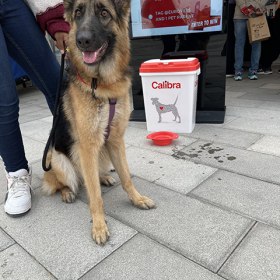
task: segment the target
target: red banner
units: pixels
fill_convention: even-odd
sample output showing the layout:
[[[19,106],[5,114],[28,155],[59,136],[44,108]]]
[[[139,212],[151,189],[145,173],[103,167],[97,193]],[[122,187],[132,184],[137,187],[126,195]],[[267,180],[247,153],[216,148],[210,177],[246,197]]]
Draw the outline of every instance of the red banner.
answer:
[[[211,15],[211,8],[210,10],[211,1],[209,0],[192,1],[188,0],[141,0],[142,10],[141,8],[142,22],[142,28],[145,29],[168,27],[184,26],[188,26],[189,30],[202,30],[207,27],[216,26],[220,25],[221,17],[216,15]]]

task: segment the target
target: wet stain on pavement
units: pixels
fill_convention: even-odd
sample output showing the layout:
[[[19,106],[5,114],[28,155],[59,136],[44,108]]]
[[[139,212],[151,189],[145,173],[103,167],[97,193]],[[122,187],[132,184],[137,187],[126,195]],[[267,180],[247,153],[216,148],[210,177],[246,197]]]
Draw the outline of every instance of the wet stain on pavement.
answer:
[[[183,152],[184,151],[173,150],[173,152],[172,156],[176,159],[182,159],[186,160],[191,159],[205,159],[207,158],[212,159],[212,158],[216,160],[217,162],[222,163],[226,161],[226,160],[231,161],[236,160],[236,157],[228,153],[222,154],[222,152],[225,149],[211,143],[206,143],[198,146],[200,147],[196,148],[191,148],[187,151]],[[214,155],[218,153],[220,154],[216,155]]]
[[[233,156],[230,156],[226,158],[231,161],[236,159],[237,158]]]

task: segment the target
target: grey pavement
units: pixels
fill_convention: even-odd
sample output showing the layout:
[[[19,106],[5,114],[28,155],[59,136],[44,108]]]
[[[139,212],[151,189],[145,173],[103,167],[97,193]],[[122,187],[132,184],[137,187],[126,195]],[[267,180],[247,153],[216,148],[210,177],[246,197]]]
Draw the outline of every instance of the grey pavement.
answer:
[[[121,187],[119,178],[115,173],[116,185],[110,188],[102,188],[106,218],[111,234],[109,242],[103,247],[96,246],[90,235],[92,223],[88,208],[86,192],[83,188],[74,204],[64,204],[58,194],[51,197],[44,196],[41,192],[42,177],[41,158],[51,126],[52,118],[41,93],[33,88],[21,89],[19,94],[21,104],[20,121],[27,157],[33,171],[32,185],[34,190],[32,210],[25,216],[15,219],[8,216],[3,211],[6,183],[3,164],[0,160],[0,279],[63,279],[70,280],[78,279],[117,280],[122,279],[141,280],[181,279],[192,280],[280,280],[280,78],[277,72],[280,67],[279,60],[274,66],[272,75],[260,76],[258,81],[243,80],[239,83],[227,78],[226,105],[226,115],[224,124],[196,124],[195,129],[191,134],[183,134],[169,146],[159,147],[146,140],[147,131],[145,123],[130,122],[125,137],[128,160],[133,180],[140,192],[153,198],[157,205],[156,209],[145,211],[133,207]]]

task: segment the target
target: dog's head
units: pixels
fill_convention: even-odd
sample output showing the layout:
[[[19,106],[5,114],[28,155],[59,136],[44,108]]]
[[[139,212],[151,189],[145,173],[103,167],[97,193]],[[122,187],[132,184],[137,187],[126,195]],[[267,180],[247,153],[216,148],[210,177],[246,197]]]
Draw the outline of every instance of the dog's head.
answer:
[[[70,56],[73,62],[78,69],[89,74],[94,77],[98,73],[100,76],[100,71],[111,75],[111,68],[116,68],[114,64],[121,66],[128,65],[130,55],[129,48],[128,24],[129,20],[130,0],[64,0],[65,13],[65,17],[71,26],[68,45],[70,50]]]
[[[159,98],[151,98],[152,102],[152,105],[154,105],[158,102]]]

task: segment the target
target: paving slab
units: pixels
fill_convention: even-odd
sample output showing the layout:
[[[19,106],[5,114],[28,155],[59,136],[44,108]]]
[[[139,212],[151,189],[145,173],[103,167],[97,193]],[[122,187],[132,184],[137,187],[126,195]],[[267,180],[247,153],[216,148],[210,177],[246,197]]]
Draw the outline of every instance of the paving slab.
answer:
[[[255,133],[251,133],[223,128],[204,125],[200,124],[197,129],[192,132],[191,136],[198,139],[210,141],[217,143],[222,143],[234,146],[243,148],[247,148],[248,147],[254,143],[260,138],[260,134]]]
[[[46,117],[41,119],[40,120],[48,123],[52,125],[53,121],[53,117],[52,116],[48,116],[50,117]]]
[[[253,151],[249,151],[227,146],[222,144],[218,144],[204,141],[197,141],[197,142],[174,154],[174,157],[187,160],[187,161],[191,159],[198,163],[212,166],[221,169],[237,173],[272,183],[280,184],[280,175],[279,170],[280,162],[280,158],[275,156],[258,153]]]
[[[37,108],[37,110],[33,109],[35,110],[32,112],[28,112],[28,113],[24,111],[23,114],[20,114],[19,119],[20,124],[25,123],[32,121],[51,116],[51,112],[49,108],[45,108],[39,107],[36,105],[31,106],[34,108]]]
[[[236,91],[226,90],[226,96],[225,94],[226,99],[235,98],[237,98],[244,95],[245,94],[247,93],[244,91]]]
[[[279,111],[275,111],[266,109],[256,108],[250,108],[230,106],[228,107],[227,108],[227,114],[234,116],[240,117],[257,120],[264,120],[268,121],[273,120],[280,120],[280,116]],[[280,103],[280,98],[279,101]]]
[[[163,154],[134,147],[129,147],[127,150],[127,157],[131,173],[146,180],[153,181],[163,186],[182,193],[187,193],[211,175],[216,171],[216,169],[204,165],[196,164],[190,161],[178,160],[168,155]]]
[[[39,114],[42,109],[46,110],[47,108],[40,106],[32,106],[29,104],[26,105],[24,101],[23,104],[20,105],[19,115],[20,117],[26,115],[30,114],[33,115],[31,114],[38,112]],[[50,110],[49,112],[49,116],[51,114]]]
[[[72,204],[67,204],[62,202],[59,195],[52,197],[42,197],[38,191],[34,194],[32,209],[29,214],[18,219],[11,218],[0,211],[0,226],[22,247],[58,279],[77,279],[82,276],[124,243],[137,233],[136,231],[124,225],[110,217],[106,216],[111,235],[109,242],[103,247],[96,245],[91,236],[91,219],[87,205],[79,200]]]
[[[25,105],[25,106],[36,105],[41,106],[47,104],[46,100],[42,92],[39,90],[34,86],[31,87],[25,88],[26,89],[22,88],[21,89],[17,88],[17,90],[19,94],[20,106]]]
[[[244,95],[238,98],[241,98],[239,99],[253,100],[262,101],[260,100],[267,101],[279,101],[280,97],[280,95],[279,91],[273,90],[269,90],[269,93],[268,90],[258,89],[253,89],[253,92],[251,93],[247,93]]]
[[[0,279],[11,280],[19,280],[23,279],[34,280],[42,279],[47,280],[55,280],[56,278],[54,277],[46,270],[33,258],[18,245],[14,245],[0,253]]]
[[[274,84],[274,88],[267,88],[266,84],[267,85],[271,84],[272,83],[267,83],[263,81],[259,80],[259,85],[255,84],[255,86],[248,86],[245,91],[248,93],[261,94],[259,95],[269,94],[273,94],[277,95],[280,91],[277,87],[276,89]],[[263,88],[266,87],[265,89]]]
[[[29,163],[32,162],[37,161],[42,159],[44,150],[45,148],[45,143],[40,142],[42,141],[33,140],[33,139],[29,137],[23,136],[23,141],[25,150],[25,154],[27,159]]]
[[[39,142],[45,143],[47,142],[48,138],[51,128],[51,124],[48,123],[40,120],[34,120],[36,121],[31,121],[20,125],[23,137],[24,136],[26,136],[34,140],[41,141]]]
[[[269,101],[263,102],[263,104],[258,108],[269,110],[280,111],[280,100],[278,101],[272,101],[274,102]]]
[[[222,268],[219,274],[229,279],[240,280],[280,280],[280,267],[279,263],[280,255],[280,231],[270,227],[260,224],[258,224],[242,242],[233,254],[228,260]]]
[[[125,244],[119,249],[94,268],[80,280],[90,280],[94,279],[103,280],[120,280],[124,279],[129,280],[142,279],[157,280],[161,279],[184,280],[220,280],[224,279],[220,277],[176,253],[140,234],[138,234]]]
[[[278,120],[272,119],[268,121],[269,120],[260,120],[258,119],[246,118],[241,117],[225,125],[225,128],[233,129],[251,132],[255,133],[266,134],[274,136],[280,136],[280,121]]]
[[[104,194],[105,207],[108,214],[146,235],[171,248],[177,252],[215,272],[225,260],[228,255],[235,247],[246,232],[252,226],[252,221],[235,214],[222,210],[218,208],[161,187],[146,181],[138,178],[134,178],[135,185],[142,194],[151,197],[157,205],[157,208],[147,211],[140,210],[132,206],[123,190],[119,186]]]
[[[189,194],[193,197],[198,197],[203,199],[225,209],[233,210],[241,215],[249,217],[254,220],[257,220],[280,228],[280,186],[236,174],[224,171],[219,171],[205,181]]]
[[[187,146],[196,141],[198,140],[192,137],[185,137],[181,135],[180,135],[178,139],[173,141],[171,145],[165,146],[160,146],[154,145],[152,141],[147,139],[146,140],[146,136],[151,133],[146,131],[146,130],[133,127],[128,127],[125,134],[125,143],[131,146],[139,147],[145,149],[155,151],[157,152],[171,155],[172,154],[174,149],[179,150]]]
[[[0,227],[0,252],[7,248],[15,243]],[[2,212],[2,209],[1,210]]]
[[[262,153],[274,155],[280,157],[280,135],[279,137],[273,136],[264,136],[254,144],[247,149],[250,150]]]
[[[259,88],[268,89],[275,89],[280,91],[280,84],[278,83],[267,83],[265,84]]]

